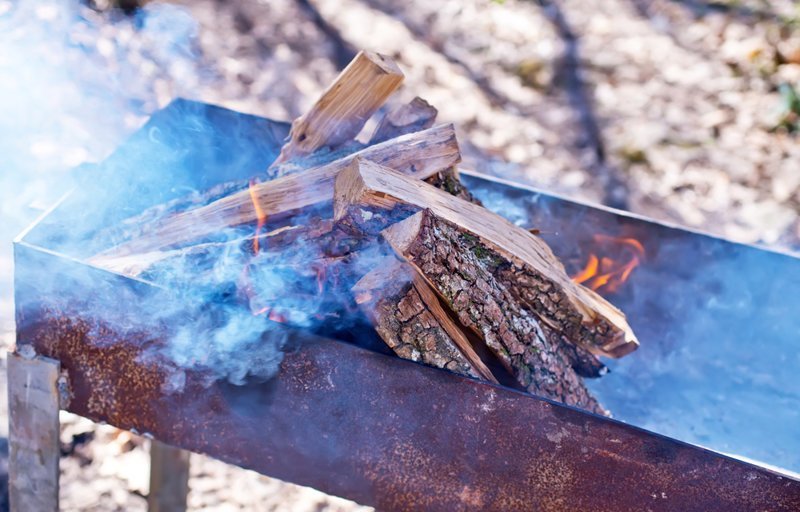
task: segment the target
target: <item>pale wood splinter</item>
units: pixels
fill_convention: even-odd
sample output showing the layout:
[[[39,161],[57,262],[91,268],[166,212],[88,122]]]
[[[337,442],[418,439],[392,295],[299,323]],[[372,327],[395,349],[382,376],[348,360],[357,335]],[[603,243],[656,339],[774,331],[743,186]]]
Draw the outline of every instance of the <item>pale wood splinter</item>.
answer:
[[[278,165],[295,157],[307,155],[326,146],[333,148],[354,138],[360,131],[368,119],[383,105],[386,100],[402,83],[404,76],[395,62],[389,57],[373,52],[361,51],[356,56],[325,91],[310,110],[293,122],[288,142],[284,145],[279,156],[272,166]]]

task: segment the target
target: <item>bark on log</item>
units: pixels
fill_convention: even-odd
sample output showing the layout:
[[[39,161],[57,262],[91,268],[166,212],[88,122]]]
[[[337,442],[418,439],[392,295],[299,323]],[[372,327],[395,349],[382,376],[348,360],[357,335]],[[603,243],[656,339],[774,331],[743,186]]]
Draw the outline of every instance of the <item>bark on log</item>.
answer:
[[[454,196],[477,205],[482,206],[482,202],[474,196],[461,181],[457,168],[455,166],[451,168],[437,173],[424,181]]]
[[[593,354],[620,357],[638,348],[638,343],[623,314],[599,295],[571,281],[563,267],[543,240],[486,209],[448,194],[420,181],[411,180],[392,170],[359,158],[345,171],[340,174],[336,181],[334,217],[337,222],[361,226],[398,220],[391,212],[399,207],[405,213],[412,209],[428,208],[437,216],[460,227],[475,240],[475,250],[492,256],[495,260],[496,274],[501,283],[509,289],[525,309],[538,317],[541,322]]]
[[[426,129],[433,125],[438,114],[437,109],[420,97],[416,97],[410,102],[395,108],[383,117],[370,140],[370,145],[379,143],[392,138]],[[473,196],[465,186],[461,183],[457,168],[454,166],[449,169],[437,173],[425,181],[451,194],[476,204],[481,204],[479,200]]]
[[[410,134],[367,148],[354,154],[314,169],[254,185],[250,190],[242,190],[217,200],[207,205],[183,212],[153,224],[143,231],[139,237],[117,246],[91,259],[150,252],[176,246],[203,239],[230,227],[257,221],[259,216],[253,201],[254,196],[263,214],[269,219],[315,205],[330,202],[333,198],[335,177],[356,158],[364,158],[381,163],[418,180],[425,179],[456,164],[461,159],[453,125],[440,125],[424,131]]]
[[[561,342],[547,338],[537,318],[524,308],[505,285],[495,278],[496,266],[494,255],[476,250],[475,237],[456,225],[438,218],[429,210],[424,210],[384,230],[382,235],[400,255],[406,258],[437,291],[456,314],[461,323],[482,336],[488,345],[516,378],[529,392],[600,414],[607,414],[587,389],[562,350]]]
[[[356,302],[370,319],[379,335],[398,356],[455,372],[460,374],[493,382],[497,381],[472,347],[467,337],[443,309],[434,291],[407,265],[392,257],[388,257],[356,283],[352,289]]]
[[[363,127],[365,123],[383,104],[386,100],[400,85],[403,79],[403,75],[396,63],[388,57],[376,53],[361,51],[340,74],[335,81],[331,84],[308,112],[293,122],[288,142],[284,146],[274,166],[296,157],[310,154],[326,146],[334,148],[353,139]]]
[[[608,369],[606,365],[600,361],[597,357],[582,347],[571,342],[550,327],[540,324],[544,333],[553,344],[560,344],[561,350],[564,354],[575,372],[580,376],[586,378],[598,378],[608,373]]]
[[[434,124],[438,113],[437,109],[420,97],[415,97],[412,101],[391,110],[382,118],[371,138],[369,144],[376,144],[395,137],[429,128]]]

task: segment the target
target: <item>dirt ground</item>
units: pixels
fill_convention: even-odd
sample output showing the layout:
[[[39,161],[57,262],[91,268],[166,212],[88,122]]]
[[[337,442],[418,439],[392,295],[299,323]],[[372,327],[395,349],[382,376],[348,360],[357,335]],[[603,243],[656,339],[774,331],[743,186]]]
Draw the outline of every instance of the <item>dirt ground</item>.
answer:
[[[745,242],[792,250],[800,249],[800,99],[793,95],[800,86],[800,7],[790,0],[600,0],[568,1],[480,0],[286,0],[149,2],[132,16],[111,9],[108,2],[96,0],[93,8],[68,1],[21,3],[0,0],[0,44],[13,50],[0,59],[0,97],[0,123],[0,211],[4,217],[0,229],[0,330],[5,348],[13,342],[10,239],[61,191],[54,184],[79,162],[101,160],[151,113],[179,95],[277,119],[291,119],[303,112],[358,48],[372,49],[396,57],[407,78],[399,99],[423,96],[440,110],[440,120],[456,122],[467,167],[586,201],[605,204]],[[144,510],[147,490],[147,441],[67,414],[63,417],[62,510],[100,511]],[[270,511],[359,510],[357,505],[194,455],[189,509]]]

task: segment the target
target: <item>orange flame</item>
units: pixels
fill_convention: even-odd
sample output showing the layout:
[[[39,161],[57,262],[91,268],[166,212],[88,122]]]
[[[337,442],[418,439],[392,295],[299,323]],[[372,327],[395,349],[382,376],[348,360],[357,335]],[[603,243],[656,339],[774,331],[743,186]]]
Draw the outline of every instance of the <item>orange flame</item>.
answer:
[[[255,187],[256,183],[254,179],[249,182],[249,193],[257,218],[257,226],[252,244],[254,253],[258,253],[260,248],[259,239],[260,234],[266,222],[267,217],[258,200]]]
[[[645,249],[639,241],[633,238],[619,238],[598,234],[593,237],[595,245],[602,247],[614,257],[605,255],[599,257],[596,253],[591,253],[584,268],[572,277],[573,281],[586,286],[595,291],[611,293],[617,292],[630,276],[634,268],[638,266],[645,256]]]

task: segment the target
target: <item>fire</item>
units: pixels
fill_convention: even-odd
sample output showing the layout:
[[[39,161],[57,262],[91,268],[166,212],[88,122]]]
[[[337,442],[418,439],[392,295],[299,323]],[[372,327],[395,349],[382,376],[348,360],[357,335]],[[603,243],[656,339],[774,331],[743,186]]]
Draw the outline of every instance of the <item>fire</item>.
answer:
[[[256,182],[254,179],[249,182],[249,193],[257,218],[257,225],[252,245],[254,253],[258,253],[260,248],[259,243],[259,237],[266,222],[266,214],[259,203],[255,188]]]
[[[611,293],[617,292],[630,276],[634,268],[638,266],[645,256],[645,249],[639,241],[633,238],[619,238],[598,234],[593,237],[595,247],[602,248],[607,255],[599,255],[591,253],[584,268],[572,277],[573,281],[586,286],[595,291]]]

